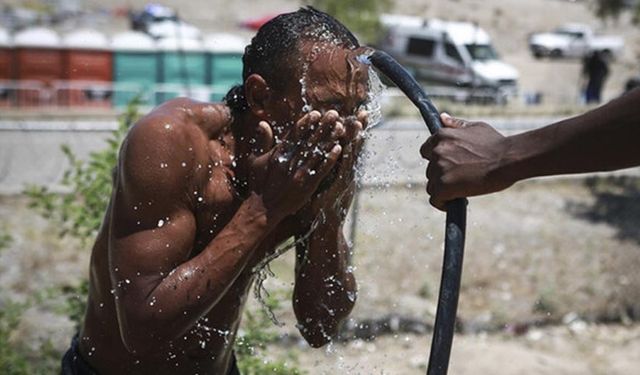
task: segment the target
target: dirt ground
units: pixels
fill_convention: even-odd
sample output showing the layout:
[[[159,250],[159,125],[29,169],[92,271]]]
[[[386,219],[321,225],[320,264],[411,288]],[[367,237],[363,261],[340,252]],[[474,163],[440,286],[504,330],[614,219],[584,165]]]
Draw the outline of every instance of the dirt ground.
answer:
[[[640,369],[640,325],[635,323],[640,315],[640,232],[635,224],[640,216],[640,196],[637,180],[623,177],[598,179],[554,179],[526,182],[498,195],[470,199],[468,238],[459,310],[463,332],[455,337],[451,368],[451,374],[636,374]],[[443,215],[428,206],[421,186],[368,187],[361,191],[354,259],[359,287],[358,303],[352,315],[353,320],[381,319],[392,314],[431,324],[440,275]],[[0,253],[1,300],[21,298],[45,287],[70,284],[86,273],[89,252],[75,242],[57,239],[54,227],[28,209],[24,197],[0,197],[0,228],[13,235],[12,245]],[[421,333],[396,332],[371,341],[360,339],[335,344],[327,350],[313,350],[301,342],[296,332],[290,307],[286,302],[276,316],[286,325],[279,330],[294,344],[270,346],[269,353],[274,356],[285,352],[297,355],[300,366],[311,374],[424,374],[430,338],[429,332]],[[22,337],[35,345],[39,340],[50,339],[63,350],[73,329],[66,318],[46,310],[29,310],[20,328]],[[290,290],[293,264],[292,254],[286,254],[272,265],[276,276],[267,280],[266,285],[269,291]]]
[[[523,183],[501,194],[472,199],[469,208],[469,224],[459,314],[465,333],[456,337],[452,354],[451,374],[636,374],[640,369],[640,327],[630,320],[640,312],[640,251],[640,238],[635,227],[640,207],[637,181],[623,178],[542,180]],[[440,272],[443,215],[428,207],[422,188],[367,188],[362,193],[354,261],[360,289],[358,303],[352,317],[359,320],[396,314],[432,322]],[[369,342],[361,340],[336,345],[324,353],[300,347],[300,361],[311,373],[378,374],[424,374],[431,335],[396,333]],[[291,260],[282,259],[274,268],[283,286],[287,284]],[[279,316],[293,328],[290,312]],[[603,320],[617,323],[605,325]]]

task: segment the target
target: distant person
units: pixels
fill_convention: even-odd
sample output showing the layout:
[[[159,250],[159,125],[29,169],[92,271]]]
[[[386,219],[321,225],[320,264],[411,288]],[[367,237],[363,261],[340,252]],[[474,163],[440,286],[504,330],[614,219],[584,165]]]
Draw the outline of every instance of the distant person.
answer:
[[[262,26],[244,53],[243,84],[232,89],[223,103],[203,103],[181,98],[162,104],[137,122],[130,130],[121,147],[111,199],[91,254],[88,305],[83,325],[63,359],[62,374],[239,374],[233,349],[245,302],[256,272],[254,268],[269,260],[278,246],[292,237],[297,239],[293,308],[301,334],[313,348],[329,344],[356,301],[356,283],[349,261],[349,246],[343,234],[343,224],[354,194],[354,166],[364,143],[362,132],[367,125],[367,112],[363,110],[369,91],[368,66],[356,60],[363,51],[354,35],[333,17],[309,7],[296,12],[280,15]]]
[[[534,130],[506,137],[484,122],[471,122],[451,117],[445,113],[441,115],[444,127],[421,146],[421,155],[429,161],[427,169],[427,190],[432,205],[444,211],[446,202],[456,198],[481,195],[501,191],[521,180],[539,176],[616,170],[640,165],[640,89],[635,89],[605,105],[581,115]]]
[[[601,102],[601,94],[604,84],[609,72],[608,63],[608,58],[603,51],[596,50],[589,53],[583,61],[583,67],[582,74],[587,78],[587,82],[585,90],[585,102],[588,104],[596,103],[596,104]]]

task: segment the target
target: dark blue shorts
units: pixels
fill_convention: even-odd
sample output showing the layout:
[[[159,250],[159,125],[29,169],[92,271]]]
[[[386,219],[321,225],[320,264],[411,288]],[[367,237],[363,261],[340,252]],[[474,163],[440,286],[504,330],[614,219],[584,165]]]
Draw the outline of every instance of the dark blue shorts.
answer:
[[[61,375],[99,375],[84,359],[79,353],[78,335],[75,335],[72,339],[70,347],[64,355],[62,359]],[[236,358],[234,353],[232,353],[231,364],[228,375],[241,375],[237,363]]]
[[[91,368],[91,367],[84,359],[81,355],[79,351],[78,335],[76,334],[72,339],[70,347],[64,355],[62,359],[61,375],[97,375],[97,372]]]

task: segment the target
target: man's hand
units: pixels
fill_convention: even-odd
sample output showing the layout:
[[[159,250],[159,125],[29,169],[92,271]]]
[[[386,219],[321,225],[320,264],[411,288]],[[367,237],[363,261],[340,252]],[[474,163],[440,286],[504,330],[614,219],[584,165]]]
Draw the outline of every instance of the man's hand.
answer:
[[[444,112],[441,116],[444,127],[436,134],[430,137],[422,146],[420,151],[423,158],[429,160],[426,175],[428,180],[427,187],[427,192],[430,196],[430,203],[435,207],[441,210],[445,210],[445,203],[455,198],[479,195],[500,191],[510,186],[515,182],[501,176],[497,172],[509,148],[508,138],[504,137],[488,124],[481,122],[469,122],[459,119],[453,118]]]
[[[259,137],[263,139],[258,142],[269,151],[253,160],[251,168],[254,172],[251,183],[255,191],[262,195],[265,206],[279,220],[296,212],[305,204],[317,189],[321,181],[327,176],[334,166],[342,153],[342,147],[338,140],[344,136],[345,128],[343,124],[338,121],[339,115],[334,111],[329,111],[323,115],[316,111],[312,111],[299,120],[285,136],[284,140],[272,147],[273,143],[273,131],[265,121],[259,124]]]
[[[355,116],[350,116],[344,120],[345,134],[339,141],[343,148],[342,156],[333,172],[335,177],[322,181],[331,183],[322,191],[322,183],[320,191],[312,196],[310,203],[304,206],[296,216],[306,229],[322,211],[329,220],[336,223],[340,223],[344,220],[355,189],[355,173],[359,156],[364,144],[364,136],[363,132],[368,123],[368,112],[361,111]],[[341,123],[342,119],[336,119]]]

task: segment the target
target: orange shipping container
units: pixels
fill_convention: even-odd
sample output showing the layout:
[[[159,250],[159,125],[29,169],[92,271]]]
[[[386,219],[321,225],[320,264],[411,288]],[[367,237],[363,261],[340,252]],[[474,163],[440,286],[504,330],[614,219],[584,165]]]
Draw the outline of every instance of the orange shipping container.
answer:
[[[113,70],[113,54],[109,49],[108,39],[102,34],[93,30],[78,30],[65,36],[63,40],[63,60],[64,64],[63,77],[66,81],[57,86],[59,104],[63,105],[78,106],[107,107],[111,105]]]
[[[0,28],[0,107],[6,107],[10,105],[13,92],[11,90],[11,81],[14,77],[13,70],[14,66],[13,57],[13,50],[11,41],[9,35],[6,30]]]
[[[21,81],[18,90],[18,101],[20,106],[40,106],[53,104],[52,85],[63,77],[63,67],[62,54],[59,37],[54,31],[44,28],[36,28],[26,30],[16,34],[14,39],[16,68],[16,79]]]

